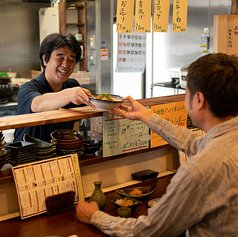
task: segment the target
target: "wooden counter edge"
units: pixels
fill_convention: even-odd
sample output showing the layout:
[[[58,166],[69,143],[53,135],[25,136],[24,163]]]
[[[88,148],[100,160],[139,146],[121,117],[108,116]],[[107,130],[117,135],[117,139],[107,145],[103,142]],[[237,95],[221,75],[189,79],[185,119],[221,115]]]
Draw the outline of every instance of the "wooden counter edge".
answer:
[[[71,121],[76,121],[84,118],[97,117],[103,115],[103,111],[98,110],[92,108],[88,106],[79,107],[68,109],[62,109],[51,111],[36,113],[25,114],[5,117],[0,117],[0,131],[3,130],[14,129],[18,128],[36,126],[55,123]],[[161,104],[166,103],[170,103],[184,100],[185,96],[185,94],[178,95],[150,98],[137,100],[145,106],[149,106]],[[123,103],[126,105],[129,105],[128,101]]]

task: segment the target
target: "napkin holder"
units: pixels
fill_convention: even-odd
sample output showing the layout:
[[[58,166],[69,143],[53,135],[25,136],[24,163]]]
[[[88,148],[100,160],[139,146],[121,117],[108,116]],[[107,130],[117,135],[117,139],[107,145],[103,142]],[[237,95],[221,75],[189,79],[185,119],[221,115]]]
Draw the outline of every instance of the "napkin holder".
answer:
[[[51,215],[63,212],[67,210],[73,209],[74,207],[75,192],[73,191],[68,191],[70,192],[66,192],[59,194],[47,197],[45,201],[46,203],[47,210],[46,215]]]

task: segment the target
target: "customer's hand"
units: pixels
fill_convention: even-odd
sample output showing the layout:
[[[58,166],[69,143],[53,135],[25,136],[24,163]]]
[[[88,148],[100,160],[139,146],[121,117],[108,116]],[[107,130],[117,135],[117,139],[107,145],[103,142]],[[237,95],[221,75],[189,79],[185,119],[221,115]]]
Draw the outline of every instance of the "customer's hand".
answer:
[[[153,113],[153,112],[150,111],[137,101],[132,98],[133,97],[128,96],[123,99],[131,102],[131,107],[125,106],[123,104],[120,106],[120,110],[119,108],[115,108],[114,110],[110,111],[110,113],[123,117],[134,120],[140,120],[146,123],[147,124],[149,120]]]
[[[90,224],[90,221],[94,213],[98,210],[99,210],[98,204],[96,202],[92,201],[89,203],[85,201],[79,201],[77,206],[76,207],[77,216],[78,220],[85,223]]]

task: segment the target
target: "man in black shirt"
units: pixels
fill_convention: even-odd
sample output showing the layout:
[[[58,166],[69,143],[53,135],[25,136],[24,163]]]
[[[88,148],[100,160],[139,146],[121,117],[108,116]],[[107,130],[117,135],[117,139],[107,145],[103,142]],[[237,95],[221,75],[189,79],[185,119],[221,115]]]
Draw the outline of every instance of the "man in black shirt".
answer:
[[[68,108],[85,105],[93,106],[89,101],[90,91],[84,88],[80,87],[78,81],[69,77],[74,70],[75,66],[79,60],[81,55],[81,51],[79,43],[72,34],[63,35],[56,33],[54,33],[47,36],[42,42],[39,52],[41,63],[44,70],[39,76],[21,86],[18,91],[18,101],[17,114],[24,114],[54,110],[61,108]],[[50,142],[50,133],[55,130],[67,128],[68,129],[72,129],[74,125],[74,121],[70,122],[66,122],[46,125],[31,127],[20,128],[15,130],[14,137],[14,142],[22,140],[25,133],[33,137]]]

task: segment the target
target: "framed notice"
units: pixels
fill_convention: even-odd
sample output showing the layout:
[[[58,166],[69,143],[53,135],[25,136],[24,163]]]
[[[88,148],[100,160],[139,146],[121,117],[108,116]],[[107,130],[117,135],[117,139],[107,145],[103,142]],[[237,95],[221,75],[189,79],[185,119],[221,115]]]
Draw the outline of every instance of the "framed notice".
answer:
[[[17,166],[13,167],[12,170],[17,192],[20,209],[21,218],[24,219],[47,212],[45,200],[47,197],[71,191],[75,191],[75,198],[74,202],[76,203],[80,200],[84,200],[83,186],[82,185],[81,177],[77,154],[68,155],[44,160]]]
[[[176,102],[163,104],[159,105],[151,106],[151,111],[157,114],[168,121],[179,126],[186,127],[187,127],[187,117],[188,115],[184,105],[184,101],[179,101],[181,102]],[[150,132],[151,142],[151,148],[164,145],[168,143],[167,142],[157,134],[151,130]]]
[[[103,112],[103,157],[113,156],[116,155],[135,151],[137,150],[149,148],[149,129],[147,125],[141,121],[137,120],[131,120],[113,115],[107,112]]]

